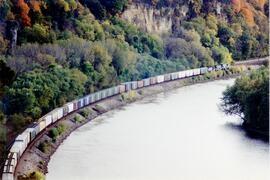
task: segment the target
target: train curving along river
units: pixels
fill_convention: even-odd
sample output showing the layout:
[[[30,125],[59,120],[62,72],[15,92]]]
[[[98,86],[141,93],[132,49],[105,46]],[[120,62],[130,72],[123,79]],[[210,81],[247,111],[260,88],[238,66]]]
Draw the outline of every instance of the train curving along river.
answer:
[[[244,132],[236,125],[240,123],[238,118],[224,115],[219,109],[220,98],[227,85],[232,85],[234,80],[221,80],[202,84],[192,85],[150,97],[127,106],[121,109],[110,112],[90,122],[76,131],[63,143],[52,157],[48,167],[49,172],[46,179],[51,180],[59,179],[72,180],[76,179],[85,180],[91,179],[100,180],[177,180],[181,179],[189,180],[269,180],[269,148],[268,143],[247,137]]]

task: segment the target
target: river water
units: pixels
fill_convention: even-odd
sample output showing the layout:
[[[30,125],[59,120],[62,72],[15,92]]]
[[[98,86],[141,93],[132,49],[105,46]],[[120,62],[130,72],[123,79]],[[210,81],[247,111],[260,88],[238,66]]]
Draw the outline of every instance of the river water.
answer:
[[[269,180],[269,145],[259,140],[251,139],[235,125],[240,123],[238,118],[224,115],[218,107],[222,93],[228,85],[232,85],[234,80],[221,80],[208,83],[189,86],[156,95],[103,115],[75,131],[59,148],[52,157],[48,167],[47,180],[166,180]]]

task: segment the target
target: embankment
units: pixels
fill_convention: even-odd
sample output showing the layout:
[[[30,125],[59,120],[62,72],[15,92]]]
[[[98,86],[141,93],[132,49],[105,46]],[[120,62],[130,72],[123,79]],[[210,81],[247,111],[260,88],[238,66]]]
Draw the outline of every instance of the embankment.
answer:
[[[145,97],[173,89],[197,83],[202,83],[220,79],[224,79],[236,77],[241,73],[238,70],[233,73],[226,73],[222,71],[219,72],[209,73],[205,75],[172,81],[167,82],[139,89],[108,98],[98,102],[90,105],[71,114],[53,124],[37,137],[29,146],[24,153],[17,166],[15,173],[15,175],[21,179],[21,177],[26,176],[30,173],[34,171],[39,171],[45,174],[47,173],[47,166],[50,160],[50,158],[54,153],[62,142],[75,130],[98,116],[113,109],[115,109]],[[52,138],[52,128],[59,129],[60,126],[61,132],[59,131]]]

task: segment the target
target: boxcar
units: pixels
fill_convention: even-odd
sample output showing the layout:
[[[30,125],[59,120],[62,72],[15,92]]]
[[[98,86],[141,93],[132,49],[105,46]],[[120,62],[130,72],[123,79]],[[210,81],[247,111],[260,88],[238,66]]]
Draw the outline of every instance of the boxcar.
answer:
[[[106,97],[106,92],[103,90],[98,92],[100,92],[100,96],[102,100],[103,99]]]
[[[165,74],[164,77],[164,81],[170,81],[171,79],[171,75],[169,74]]]
[[[83,102],[84,106],[88,105],[89,103],[89,96],[91,95],[88,95],[83,97]]]
[[[95,93],[95,102],[99,101],[101,98],[101,92],[99,91]]]
[[[121,93],[125,92],[125,86],[126,85],[122,84],[118,86],[119,88],[119,93]]]
[[[46,126],[46,122],[44,120],[40,120],[38,123],[40,131],[41,132]]]
[[[84,106],[83,101],[84,103],[84,99],[82,98],[80,98],[77,102],[78,106],[77,104],[78,109],[83,107]]]
[[[15,142],[17,142],[21,143],[20,149],[22,153],[23,153],[26,148],[28,144],[28,143],[30,140],[30,136],[28,134],[30,133],[23,133],[19,135],[18,135],[15,140]],[[29,141],[28,140],[29,138]]]
[[[131,81],[131,86],[133,87],[130,87],[134,90],[135,89],[137,89],[137,85],[138,85],[137,81],[133,81],[132,83]]]
[[[132,83],[131,82],[122,83],[125,85],[125,91],[130,91],[132,88]]]
[[[50,112],[52,117],[52,122],[56,122],[59,118],[58,117],[58,109],[54,109],[54,110]],[[47,123],[46,126],[48,126]]]
[[[43,119],[45,121],[46,127],[49,126],[53,121],[54,123],[54,114],[53,116],[54,111],[52,111],[52,116],[51,114],[47,114],[40,119]],[[57,115],[56,118],[57,120]]]
[[[201,68],[200,69],[200,74],[204,74],[207,73],[208,68],[207,67],[203,67]]]
[[[24,143],[17,141],[15,141],[12,146],[10,150],[11,153],[16,153],[17,158],[18,160],[21,156],[23,152],[22,149],[22,144]]]
[[[72,102],[67,104],[68,109],[68,113],[71,113],[74,109],[73,110],[74,107]]]
[[[115,86],[114,89],[114,95],[116,95],[120,93],[120,91],[119,86]]]
[[[172,73],[170,74],[171,78],[171,80],[175,80],[179,78],[178,74],[179,75],[176,71],[176,73]]]
[[[193,75],[200,75],[200,68],[196,68],[198,69],[193,69]]]
[[[222,66],[220,65],[215,65],[215,70],[217,71],[222,69]]]
[[[2,180],[14,180],[14,178],[13,173],[3,173],[2,176]]]
[[[64,116],[68,114],[68,107],[66,103],[63,107],[63,114]]]
[[[141,81],[137,81],[137,86],[138,88],[142,88],[144,86],[143,81],[144,80],[139,80]]]
[[[190,70],[186,70],[185,73],[185,77],[190,77],[191,75],[191,74]]]
[[[214,70],[214,68],[212,67],[208,67],[208,71],[210,72]]]
[[[157,83],[157,81],[156,77],[150,77],[150,84],[153,85]]]
[[[150,78],[147,78],[142,80],[143,82],[143,86],[145,87],[150,85]]]
[[[64,109],[65,108],[61,107],[57,109],[58,115],[58,120],[62,118],[64,115],[63,113]]]
[[[160,76],[156,76],[156,79],[157,83],[161,83],[164,82],[164,75],[158,75]]]
[[[95,102],[94,99],[94,94],[90,94],[88,97],[88,101],[90,105],[92,103]]]
[[[78,108],[78,100],[75,100],[71,103],[73,103],[73,111],[77,110]]]
[[[29,133],[30,137],[30,141],[33,141],[36,135],[36,132],[34,128],[28,128],[25,130]]]
[[[181,78],[185,78],[185,71],[179,71],[178,73],[178,77]]]

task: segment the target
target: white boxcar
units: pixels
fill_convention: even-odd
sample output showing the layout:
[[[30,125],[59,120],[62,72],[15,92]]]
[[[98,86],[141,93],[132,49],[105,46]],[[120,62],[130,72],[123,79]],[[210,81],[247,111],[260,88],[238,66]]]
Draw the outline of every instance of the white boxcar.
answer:
[[[200,69],[198,67],[197,69],[193,69],[193,75],[199,75],[200,73]]]
[[[178,73],[176,72],[174,73],[169,74],[171,75],[171,80],[175,80],[178,79]]]
[[[46,128],[46,122],[45,121],[41,119],[38,123],[40,131],[40,132],[44,129]]]
[[[41,118],[45,121],[46,128],[48,126],[53,122],[54,122],[54,117],[50,114],[47,114]],[[51,112],[54,113],[54,111]]]
[[[22,148],[23,150],[23,142],[17,141],[15,141],[12,146],[10,150],[11,153],[16,153],[18,158],[18,160],[21,156],[23,152]]]
[[[200,74],[203,74],[207,73],[208,69],[207,67],[203,67],[201,68],[200,69]]]
[[[131,84],[131,88],[134,89],[132,90],[137,89],[137,85],[138,85],[137,81],[132,81]]]
[[[71,102],[67,104],[68,109],[68,113],[71,113],[73,110],[73,103]]]
[[[184,78],[185,76],[185,71],[179,71],[178,74],[179,79],[180,78]]]
[[[101,100],[102,99],[106,98],[106,92],[107,91],[104,90],[100,91]]]
[[[21,155],[23,153],[26,148],[28,143],[27,140],[28,138],[26,134],[20,134],[20,136],[19,134],[15,140],[15,142],[19,142],[20,144],[20,149]]]
[[[13,173],[3,173],[2,176],[2,180],[14,180],[14,176]]]
[[[114,89],[114,95],[121,93],[120,92],[119,86],[115,86]]]
[[[157,83],[161,83],[164,82],[164,75],[161,75],[157,76],[156,80],[157,78]]]
[[[89,96],[91,95],[88,95],[83,98],[84,100],[83,104],[84,102],[84,106],[85,106],[89,105],[90,101],[89,103]]]
[[[88,98],[89,100],[88,99],[89,103],[90,104],[96,101],[95,100],[94,94],[90,94]]]
[[[148,79],[143,79],[143,86],[145,87],[150,85],[150,78],[146,78]]]
[[[78,100],[78,106],[77,104],[78,109],[83,107],[85,105],[83,104],[84,100],[85,99],[81,98]]]
[[[65,108],[61,107],[57,109],[58,117],[58,119],[61,119],[64,115],[64,109]]]
[[[26,130],[30,135],[30,141],[31,141],[35,138],[36,134],[35,128],[27,128]]]
[[[99,91],[95,93],[95,102],[100,100],[101,98],[101,92]]]

